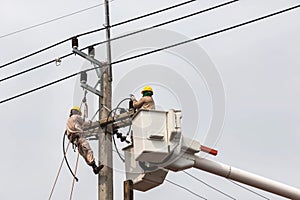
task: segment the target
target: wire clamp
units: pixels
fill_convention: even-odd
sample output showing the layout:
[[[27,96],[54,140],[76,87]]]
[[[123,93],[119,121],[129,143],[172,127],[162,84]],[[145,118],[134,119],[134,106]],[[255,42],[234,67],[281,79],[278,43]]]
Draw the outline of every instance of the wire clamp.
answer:
[[[55,59],[55,62],[56,66],[60,66],[62,61],[61,62],[61,57],[60,59],[59,57]]]

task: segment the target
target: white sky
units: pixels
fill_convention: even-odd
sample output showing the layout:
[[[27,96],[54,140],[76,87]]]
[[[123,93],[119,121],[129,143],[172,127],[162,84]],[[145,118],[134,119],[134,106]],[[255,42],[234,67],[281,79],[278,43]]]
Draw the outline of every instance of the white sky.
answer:
[[[300,176],[298,172],[300,165],[300,110],[298,105],[300,101],[299,78],[300,72],[299,67],[300,63],[299,54],[300,14],[299,9],[275,17],[198,41],[197,44],[203,48],[219,72],[224,84],[226,99],[226,117],[222,134],[216,145],[220,155],[209,158],[300,188]],[[62,157],[62,136],[69,110],[73,104],[75,91],[81,91],[75,85],[77,79],[73,78],[50,87],[0,105],[0,113],[2,144],[0,148],[2,162],[0,166],[0,199],[47,199],[49,194]],[[92,10],[29,30],[6,37],[0,38],[0,65],[24,55],[80,33],[101,27],[104,23],[104,8],[101,6]],[[162,27],[190,38],[208,33],[298,4],[300,0],[267,0],[263,1],[253,0],[241,0],[236,3],[183,21]],[[11,0],[2,3],[0,9],[0,36],[30,26],[85,8],[101,3],[95,0],[82,1],[74,0],[59,1],[55,0],[47,2],[34,0],[23,1]],[[0,83],[0,100],[2,100],[80,70],[85,61],[79,57],[72,56],[63,60],[61,66],[57,67],[54,63],[36,71]],[[176,0],[155,1],[128,1],[114,0],[111,4],[111,20],[112,24],[181,2]],[[116,36],[161,22],[218,4],[225,1],[199,1],[176,9],[113,29],[112,36]],[[0,79],[72,51],[70,42],[51,50],[7,67],[0,70]],[[97,199],[97,178],[80,158],[78,177],[79,181],[75,187],[73,199]],[[234,185],[228,180],[191,168],[188,172],[238,199],[262,199]],[[165,181],[163,185],[144,193],[136,191],[135,198],[140,200],[169,198],[176,199],[198,199],[197,197]],[[208,199],[226,199],[223,195],[219,194],[181,172],[169,172],[168,179],[188,188]],[[65,165],[52,199],[65,199],[69,197],[72,178]],[[123,183],[125,176],[118,158],[114,153],[116,163],[114,191],[115,199],[123,199]],[[115,85],[122,77],[127,65],[147,65],[146,60],[132,61],[114,68]],[[164,90],[160,88],[155,98],[163,108],[179,105],[174,99],[168,102],[164,99],[172,97],[171,93],[163,94]],[[80,47],[103,40],[105,37],[104,33],[79,38]],[[123,95],[114,94],[114,104],[133,91],[138,97],[138,91],[127,90]],[[271,199],[283,199],[275,195],[253,189]],[[68,157],[71,163],[75,163],[75,153],[69,151]],[[210,118],[209,109],[204,110],[206,99],[199,105]],[[155,65],[165,65],[163,58],[157,58]],[[183,112],[189,113],[193,112],[193,107],[189,105]],[[96,142],[92,142],[93,148],[97,154]],[[201,140],[204,135],[200,133],[195,137]],[[90,109],[90,116],[96,111]],[[191,122],[186,122],[187,130]],[[205,124],[209,120],[204,117]],[[133,81],[127,84],[132,86]]]

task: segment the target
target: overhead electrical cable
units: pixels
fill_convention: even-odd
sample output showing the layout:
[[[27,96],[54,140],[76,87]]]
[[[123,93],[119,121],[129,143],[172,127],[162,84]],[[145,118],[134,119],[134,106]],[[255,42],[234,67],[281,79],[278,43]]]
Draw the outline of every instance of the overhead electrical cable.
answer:
[[[166,181],[176,186],[181,188],[194,195],[202,199],[207,200],[207,198],[205,198],[196,193],[189,189],[181,185],[167,179],[165,179]]]
[[[9,62],[0,66],[0,69],[12,64],[20,61],[25,59],[42,52],[47,50],[64,43],[70,40],[74,37],[79,37],[93,33],[101,31],[106,29],[108,27],[102,27],[104,28],[97,29],[79,34],[77,35],[66,39],[44,48],[32,53]],[[153,15],[166,11],[171,9],[176,8],[183,5],[197,1],[198,0],[191,0],[184,2],[159,10],[146,14],[140,16],[127,20],[111,25],[110,28],[118,26],[134,21],[147,17]]]
[[[112,41],[126,37],[139,33],[156,28],[171,23],[190,17],[206,12],[210,11],[217,8],[239,1],[240,0],[234,0],[226,3],[220,4],[216,6],[210,7],[210,8],[199,11],[196,12],[185,16],[181,17],[162,23],[143,29],[127,34],[114,38],[90,45],[84,48],[80,49],[81,51],[84,50],[88,49],[91,46],[97,46],[101,44],[107,43],[108,41]],[[39,65],[20,72],[6,77],[1,79],[0,78],[0,82],[5,81],[31,71],[37,69],[54,62],[57,60],[55,59],[52,60]],[[73,54],[74,53],[69,53],[59,58],[61,59],[65,58]]]
[[[131,33],[126,34],[113,38],[109,40],[104,41],[96,43],[90,46],[98,46],[98,45],[113,41],[133,35],[143,32],[160,27],[171,23],[175,22],[191,17],[216,9],[221,7],[240,1],[238,0],[233,0],[228,2],[202,10],[177,18],[158,24],[142,29]],[[87,47],[82,50],[89,48]]]
[[[52,63],[55,62],[56,62],[57,59],[54,59],[46,62],[33,67],[22,71],[6,77],[1,79],[0,78],[0,82],[2,82],[18,76],[29,72],[37,69]],[[60,60],[68,57],[74,54],[75,53],[70,53],[66,54],[61,57],[59,57]]]
[[[256,195],[268,200],[270,200],[270,199],[261,194],[259,194],[259,193],[252,190],[246,187],[242,186],[242,185],[235,182],[229,179],[227,179],[227,180],[236,185],[254,194],[256,194]]]
[[[218,192],[231,199],[236,200],[236,198],[232,197],[233,196],[227,194],[220,190],[210,185],[204,181],[203,181],[189,173],[185,171],[183,171],[184,173],[198,181],[214,190]]]
[[[0,36],[0,39],[7,36],[11,35],[27,30],[40,26],[45,24],[59,20],[63,18],[65,18],[82,12],[95,8],[99,6],[104,5],[104,3],[102,3],[76,12],[75,12],[59,17],[42,23],[28,27],[27,28],[4,35]],[[64,43],[70,40],[72,38],[68,38],[68,39],[63,40],[54,44],[27,55],[14,60],[5,64],[0,66],[0,68],[6,67],[7,66],[25,59],[42,52],[50,49],[54,47]],[[115,0],[110,0],[113,1]]]
[[[0,36],[0,39],[6,37],[22,32],[28,30],[44,25],[50,23],[60,20],[64,18],[65,18],[81,13],[98,7],[104,5],[104,3],[100,3],[102,4],[99,4],[74,12],[58,17],[44,22],[27,27],[10,33],[3,35]],[[114,1],[115,0],[110,0],[110,2]]]
[[[137,55],[109,63],[113,65],[134,59],[161,51],[175,47],[181,45],[194,41],[195,41],[225,32],[230,30],[244,26],[264,19],[269,18],[282,13],[287,12],[300,7],[300,5],[297,5],[274,13],[245,22],[217,31],[207,34],[200,36],[187,40],[171,45],[157,49]],[[75,73],[49,83],[36,88],[22,93],[12,97],[0,101],[0,104],[10,101],[17,98],[28,94],[44,88],[62,81],[73,77],[79,74],[83,71]],[[87,70],[83,70],[86,71],[90,71],[95,69],[94,67],[92,68]]]
[[[109,29],[110,28],[112,28],[118,26],[135,21],[153,15],[169,10],[175,8],[197,1],[198,0],[190,0],[188,1],[171,6],[163,9],[159,10],[146,14],[130,19],[114,24],[110,25]],[[97,29],[87,32],[80,34],[77,35],[77,37],[79,37],[93,33],[104,30],[105,28],[106,27],[98,29]]]

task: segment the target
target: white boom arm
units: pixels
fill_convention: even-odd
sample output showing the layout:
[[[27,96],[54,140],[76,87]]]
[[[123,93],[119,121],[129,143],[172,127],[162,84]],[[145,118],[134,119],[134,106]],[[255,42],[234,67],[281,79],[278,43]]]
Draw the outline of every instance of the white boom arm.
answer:
[[[181,112],[172,110],[167,112],[163,111],[140,111],[133,117],[132,124],[132,133],[133,143],[125,149],[125,155],[126,173],[127,179],[133,180],[133,188],[138,190],[145,191],[162,184],[169,170],[176,171],[184,170],[192,167],[220,176],[282,196],[294,200],[300,200],[300,190],[296,188],[239,169],[214,161],[213,161],[194,155],[200,151],[216,155],[218,151],[202,145],[198,142],[190,138],[183,136],[181,132]]]
[[[248,185],[267,191],[290,199],[296,200],[300,200],[300,190],[296,188],[289,186],[261,176],[242,170],[214,161],[209,160],[204,158],[196,157],[194,164],[194,168],[206,171],[210,173],[230,179]]]

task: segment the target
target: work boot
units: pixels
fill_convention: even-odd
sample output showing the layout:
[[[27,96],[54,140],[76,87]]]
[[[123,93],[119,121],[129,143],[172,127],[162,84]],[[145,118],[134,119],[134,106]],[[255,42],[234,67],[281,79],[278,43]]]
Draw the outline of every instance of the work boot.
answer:
[[[91,166],[92,166],[93,170],[94,173],[97,174],[101,171],[100,170],[105,166],[101,164],[102,165],[97,166],[94,161]]]

